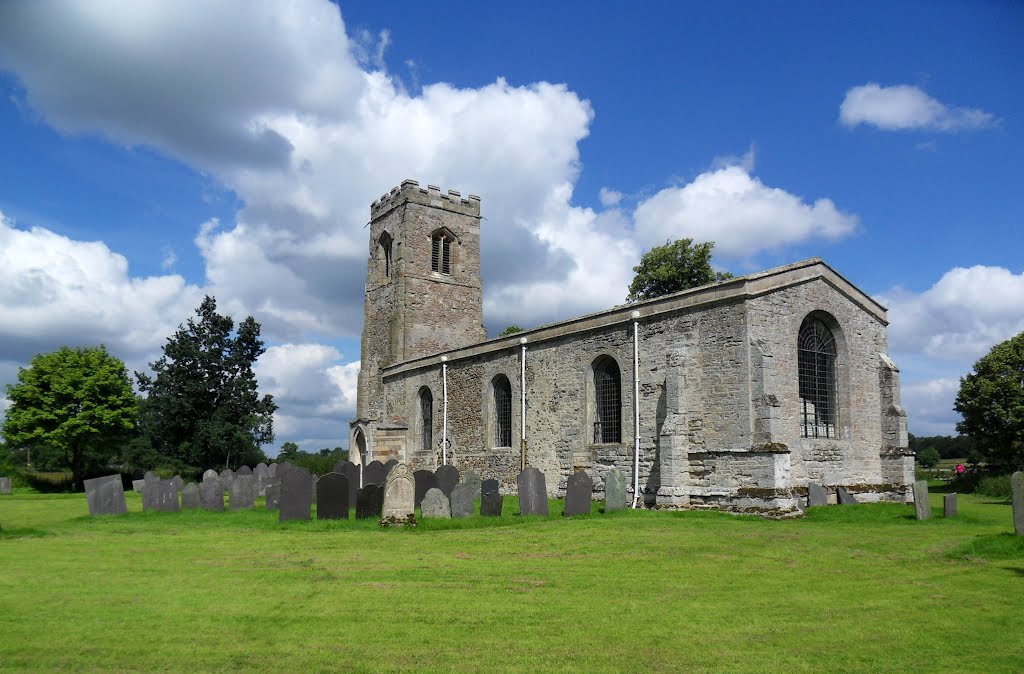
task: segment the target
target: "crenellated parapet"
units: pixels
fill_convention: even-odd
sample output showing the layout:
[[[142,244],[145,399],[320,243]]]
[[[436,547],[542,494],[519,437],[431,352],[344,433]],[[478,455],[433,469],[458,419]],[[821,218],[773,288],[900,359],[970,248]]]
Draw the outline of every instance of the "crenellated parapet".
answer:
[[[460,191],[449,190],[445,193],[437,186],[429,184],[426,188],[420,187],[417,180],[405,179],[400,185],[393,188],[371,204],[371,220],[375,220],[401,205],[407,203],[414,203],[441,209],[478,218],[480,217],[480,197],[472,194],[462,198]]]

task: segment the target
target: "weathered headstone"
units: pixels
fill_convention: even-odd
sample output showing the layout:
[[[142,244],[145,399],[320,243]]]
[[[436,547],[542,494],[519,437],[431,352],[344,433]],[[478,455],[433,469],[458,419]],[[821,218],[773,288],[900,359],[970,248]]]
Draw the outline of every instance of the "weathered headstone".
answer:
[[[161,480],[151,472],[146,472],[142,494],[142,503],[143,511],[157,511],[162,494],[162,489],[160,486]]]
[[[157,480],[148,484],[143,497],[144,501],[149,498],[148,494],[152,493],[152,509],[158,512],[180,512],[180,506],[179,495],[173,479],[166,480]]]
[[[421,504],[421,514],[423,518],[442,518],[446,519],[451,518],[450,504],[447,496],[438,488],[432,487],[425,494]]]
[[[412,470],[406,464],[396,463],[388,472],[382,507],[382,519],[389,520],[393,518],[397,521],[404,521],[414,514],[415,483]]]
[[[839,486],[837,489],[837,501],[839,505],[854,505],[858,503],[855,498],[844,486]]]
[[[496,491],[491,491],[484,494],[481,503],[481,516],[502,516],[503,497]]]
[[[500,485],[497,479],[490,478],[482,481],[480,493],[481,498],[491,492],[500,493]]]
[[[138,493],[143,493],[145,485],[145,480],[144,479],[140,480],[132,480],[132,488],[133,492]]]
[[[380,518],[382,513],[384,492],[383,487],[374,483],[370,483],[357,491],[357,497],[356,510],[357,518]]]
[[[12,494],[12,483],[10,477],[0,477],[0,494],[7,495]]]
[[[828,493],[826,489],[823,485],[812,483],[808,483],[808,507],[826,506],[828,503]]]
[[[119,474],[85,480],[84,484],[90,516],[117,514],[127,514],[127,506],[123,490],[123,485]]]
[[[1017,471],[1011,475],[1011,493],[1014,524],[1015,531],[1017,535],[1024,536],[1024,472]]]
[[[449,498],[454,486],[460,482],[460,474],[457,468],[449,464],[439,467],[435,472],[435,478],[437,487]]]
[[[386,474],[385,465],[376,459],[364,467],[363,478],[363,486],[370,484],[384,485]]]
[[[223,488],[225,492],[230,491],[230,486],[234,479],[234,472],[230,469],[227,468],[222,471],[220,475]]]
[[[625,476],[619,468],[614,468],[605,475],[605,512],[608,512],[625,509],[627,505],[626,481]]]
[[[158,474],[153,471],[146,471],[144,475],[144,480],[148,482],[149,481],[154,481],[160,479]]]
[[[265,507],[268,510],[279,510],[281,490],[281,485],[279,480],[275,479],[271,479],[266,486],[265,491],[266,498]]]
[[[170,479],[176,491],[179,492],[183,490],[185,484],[183,479],[180,475],[176,475]]]
[[[957,516],[957,494],[955,493],[944,494],[943,501],[943,516],[946,518],[951,518]]]
[[[208,469],[203,473],[202,480],[205,480],[212,477],[215,478],[219,478],[219,473],[214,469]]]
[[[224,510],[224,491],[220,477],[206,477],[200,485],[200,504],[203,509],[220,512]]]
[[[283,522],[291,520],[309,520],[311,516],[313,475],[304,467],[292,466],[285,471],[281,479],[281,493],[279,505],[280,510],[279,521]]]
[[[473,516],[476,496],[478,491],[476,484],[462,483],[455,485],[450,496],[452,518],[461,518]]]
[[[916,518],[919,520],[925,520],[931,518],[931,509],[928,498],[928,488],[927,481],[921,480],[913,483],[913,492]]]
[[[251,475],[240,474],[236,475],[229,488],[229,506],[231,510],[251,509],[254,504],[256,490],[254,477]]]
[[[253,469],[246,465],[242,465],[235,474],[236,476],[247,475],[253,475]]]
[[[434,473],[428,470],[419,470],[414,472],[415,492],[415,506],[420,507],[424,497],[429,489],[436,487],[436,481]]]
[[[462,483],[467,484],[472,486],[474,490],[475,498],[482,496],[482,483],[480,475],[474,471],[467,471],[462,477]]]
[[[348,507],[353,509],[356,505],[356,494],[360,486],[359,479],[360,467],[351,462],[344,462],[340,470],[335,471],[345,476],[348,480],[349,487],[348,502]]]
[[[261,462],[253,469],[253,474],[256,480],[257,496],[265,496],[265,491],[269,476],[269,468],[265,463]]]
[[[276,462],[272,462],[268,467],[269,477],[273,478],[279,477],[277,475],[278,465]]]
[[[287,461],[277,464],[276,473],[276,478],[280,480],[289,470],[293,468],[293,464]]]
[[[181,495],[181,505],[182,509],[197,509],[201,506],[199,487],[194,483],[189,482],[182,490]]]
[[[528,467],[520,473],[517,479],[517,485],[521,515],[542,515],[547,516],[549,512],[547,498],[545,474],[535,467]]]
[[[399,464],[399,461],[396,459],[390,459],[384,463],[385,477],[385,485],[386,483],[387,477],[391,470],[395,466]]]
[[[564,511],[564,515],[568,516],[591,513],[591,500],[593,492],[593,480],[586,471],[578,471],[568,477]]]
[[[349,489],[348,480],[343,474],[331,472],[321,477],[317,484],[317,519],[348,519],[349,515],[348,496]]]

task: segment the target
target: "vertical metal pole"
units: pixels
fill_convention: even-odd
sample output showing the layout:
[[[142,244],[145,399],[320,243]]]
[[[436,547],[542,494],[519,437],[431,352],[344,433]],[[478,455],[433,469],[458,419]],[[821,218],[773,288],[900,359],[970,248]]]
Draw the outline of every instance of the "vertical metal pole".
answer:
[[[633,320],[633,362],[634,384],[634,465],[634,495],[632,508],[636,509],[639,497],[639,465],[640,443],[640,410],[639,387],[639,358],[638,325],[639,311],[635,310],[631,313]]]
[[[526,347],[527,339],[523,337],[519,339],[521,347],[521,366],[520,379],[521,401],[521,470],[525,470],[526,466],[526,393],[525,370]]]
[[[447,432],[448,410],[447,372],[447,356],[441,356],[442,366],[443,390],[443,430],[442,437],[443,465],[447,465]]]

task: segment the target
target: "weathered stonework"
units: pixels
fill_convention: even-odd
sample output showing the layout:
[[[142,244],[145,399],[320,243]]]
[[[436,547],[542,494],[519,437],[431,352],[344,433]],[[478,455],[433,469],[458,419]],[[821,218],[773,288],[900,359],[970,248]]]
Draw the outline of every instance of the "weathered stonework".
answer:
[[[887,355],[886,310],[817,258],[483,342],[479,269],[479,199],[425,190],[408,180],[371,207],[371,240],[359,391],[359,418],[351,424],[355,460],[398,459],[416,469],[434,469],[442,462],[443,392],[447,383],[447,459],[459,469],[498,479],[502,493],[514,492],[520,468],[521,396],[525,387],[526,464],[544,472],[549,496],[564,496],[568,476],[582,469],[593,478],[595,499],[603,497],[605,476],[615,467],[622,471],[631,498],[635,481],[646,505],[791,511],[806,497],[808,482],[823,485],[832,493],[843,485],[861,501],[909,500],[914,458],[907,448],[906,416],[900,404],[899,371]],[[837,438],[804,438],[801,433],[797,335],[807,317],[820,319],[835,336]],[[602,358],[614,358],[621,375],[621,443],[595,443],[594,363]],[[511,385],[511,446],[495,447],[493,380],[503,375]],[[431,271],[431,235],[443,227],[459,241],[450,279]],[[639,472],[634,477],[634,321],[638,324]],[[420,394],[429,388],[433,401],[431,446],[424,447]],[[391,238],[391,267],[383,272],[381,237],[386,230]],[[525,340],[525,383],[520,375]]]

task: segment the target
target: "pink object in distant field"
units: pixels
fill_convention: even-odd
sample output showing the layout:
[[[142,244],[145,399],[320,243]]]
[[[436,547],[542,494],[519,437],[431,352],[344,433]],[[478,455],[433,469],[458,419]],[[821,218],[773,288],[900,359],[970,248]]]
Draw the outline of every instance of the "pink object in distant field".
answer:
[[[959,475],[963,474],[966,470],[965,467],[962,463],[958,463],[956,467],[956,473]]]

